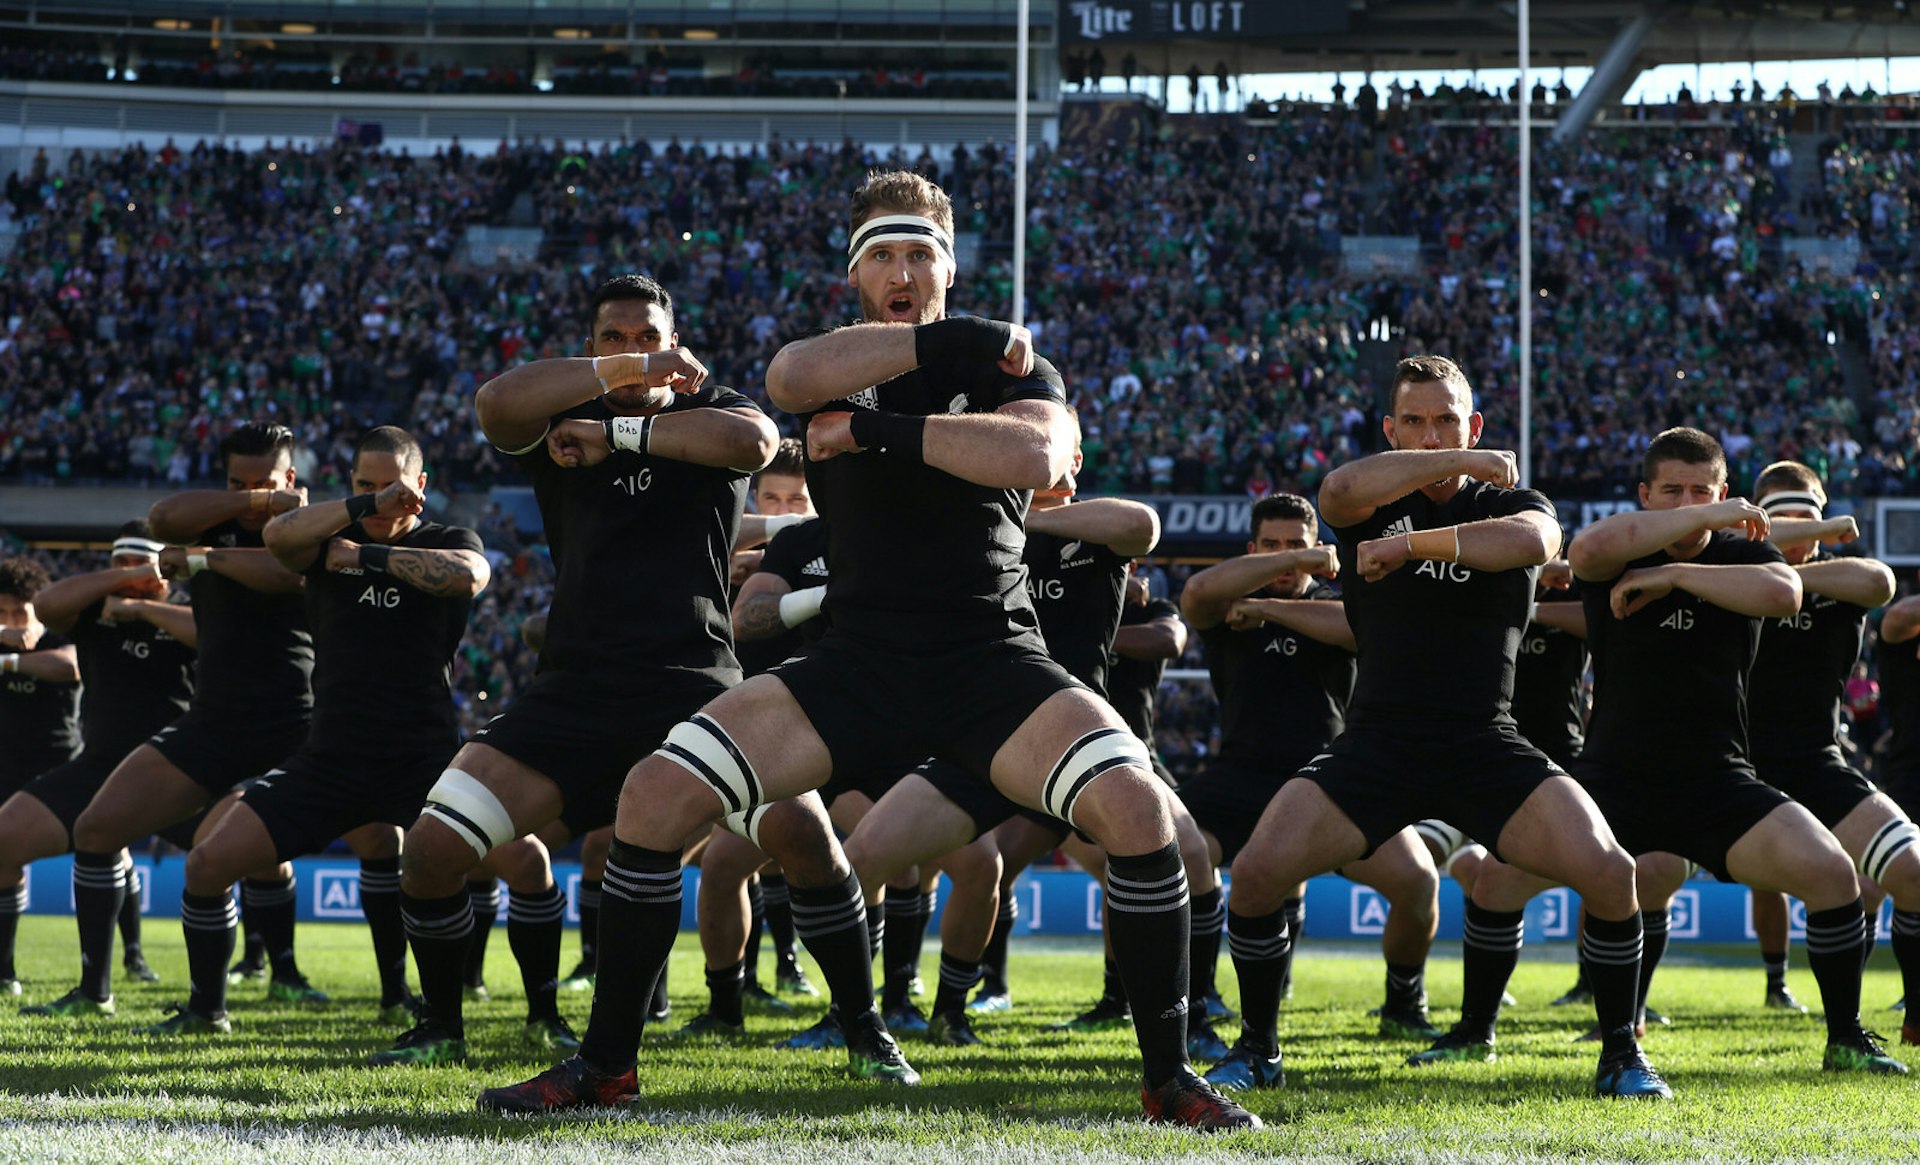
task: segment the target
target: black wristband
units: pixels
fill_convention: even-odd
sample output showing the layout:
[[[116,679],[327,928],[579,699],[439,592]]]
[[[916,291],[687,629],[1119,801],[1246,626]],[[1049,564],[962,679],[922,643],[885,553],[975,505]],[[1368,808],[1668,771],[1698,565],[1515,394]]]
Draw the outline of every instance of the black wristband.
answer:
[[[360,566],[364,570],[377,573],[387,573],[392,548],[386,545],[374,544],[362,544],[359,553]]]
[[[882,449],[889,453],[907,455],[916,460],[924,460],[924,432],[928,418],[881,411],[857,410],[849,416],[849,432],[856,444],[864,449]]]
[[[377,494],[357,494],[346,499],[344,504],[350,521],[362,522],[377,511]]]
[[[971,316],[953,317],[915,327],[916,362],[921,368],[959,362],[975,362],[996,363],[1005,358],[1012,344],[1012,325],[1006,322]]]

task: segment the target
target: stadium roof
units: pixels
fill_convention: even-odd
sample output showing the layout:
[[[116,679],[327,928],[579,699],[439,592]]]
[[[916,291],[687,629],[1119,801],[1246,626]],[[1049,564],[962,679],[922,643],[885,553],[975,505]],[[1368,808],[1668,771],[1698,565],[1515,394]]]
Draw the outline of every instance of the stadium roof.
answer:
[[[1510,69],[1517,66],[1517,4],[1510,0],[1134,0],[1062,0],[1058,22],[1063,51],[1087,50],[1099,42],[1111,73],[1122,54],[1135,53],[1143,71],[1183,73],[1190,61],[1209,71],[1220,60],[1237,73]],[[1533,66],[1593,66],[1640,16],[1651,18],[1634,58],[1640,68],[1672,63],[1920,56],[1920,0],[1881,0],[1875,3],[1825,3],[1820,0],[1719,0],[1641,4],[1596,0],[1531,0]],[[1128,14],[1129,36],[1096,26],[1121,22],[1116,13]]]

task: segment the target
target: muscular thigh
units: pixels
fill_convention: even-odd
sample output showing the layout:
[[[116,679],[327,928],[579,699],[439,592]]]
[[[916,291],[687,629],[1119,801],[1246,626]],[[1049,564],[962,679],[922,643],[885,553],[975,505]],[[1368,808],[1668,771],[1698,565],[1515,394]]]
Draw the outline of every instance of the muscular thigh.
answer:
[[[112,850],[191,817],[208,803],[208,791],[150,745],[141,745],[117,766],[82,814],[76,826],[76,846],[94,852]]]

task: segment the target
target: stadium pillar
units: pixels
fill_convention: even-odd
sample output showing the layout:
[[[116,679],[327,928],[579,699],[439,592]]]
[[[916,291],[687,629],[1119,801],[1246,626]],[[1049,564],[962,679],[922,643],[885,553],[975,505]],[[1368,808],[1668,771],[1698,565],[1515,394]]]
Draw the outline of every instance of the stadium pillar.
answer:
[[[1560,116],[1552,136],[1555,143],[1567,143],[1577,138],[1591,123],[1604,105],[1616,99],[1630,87],[1640,71],[1636,61],[1641,48],[1654,25],[1654,16],[1644,12],[1622,28],[1601,58],[1593,73],[1564,114]]]

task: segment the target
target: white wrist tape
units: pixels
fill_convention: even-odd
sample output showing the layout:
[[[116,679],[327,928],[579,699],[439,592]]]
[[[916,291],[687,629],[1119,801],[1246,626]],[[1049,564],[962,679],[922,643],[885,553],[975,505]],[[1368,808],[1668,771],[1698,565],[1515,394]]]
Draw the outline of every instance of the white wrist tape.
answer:
[[[617,451],[627,451],[645,454],[649,451],[651,429],[655,418],[651,415],[642,417],[615,417],[608,422],[608,435],[610,448]]]
[[[602,360],[617,357],[597,356],[592,359],[591,366],[593,374],[601,385],[602,395],[617,386],[611,383],[602,372]],[[650,361],[648,353],[640,353],[640,376],[643,384],[648,371]]]
[[[205,552],[187,555],[188,571],[190,577],[197,575],[208,569],[209,565],[209,557]]]
[[[822,610],[826,589],[825,584],[790,592],[779,598],[779,614],[784,625],[793,628],[817,616]]]
[[[810,516],[801,514],[785,514],[769,517],[765,520],[764,529],[766,537],[770,539],[783,530],[803,523],[810,520]]]

